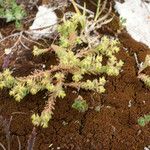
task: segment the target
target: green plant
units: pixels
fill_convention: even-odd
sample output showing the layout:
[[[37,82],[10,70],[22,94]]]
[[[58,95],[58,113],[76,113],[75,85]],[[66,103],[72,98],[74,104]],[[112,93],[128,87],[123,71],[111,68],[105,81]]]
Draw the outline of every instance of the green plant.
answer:
[[[139,118],[138,120],[138,124],[141,126],[144,126],[150,122],[150,114],[146,115],[144,115],[144,116]]]
[[[8,22],[15,21],[16,27],[20,27],[20,22],[24,17],[26,15],[25,11],[22,7],[22,6],[17,4],[16,1],[17,0],[0,0],[0,18],[6,18],[6,22]]]
[[[126,19],[122,17],[120,17],[119,20],[119,27],[118,32],[122,32],[120,31],[123,30],[126,26]]]
[[[80,112],[84,112],[88,110],[88,105],[86,101],[87,100],[85,100],[80,96],[78,96],[74,101],[73,105],[72,103],[72,108],[73,108],[79,111]]]
[[[138,78],[142,81],[143,81],[146,86],[149,87],[150,87],[150,76],[143,73],[141,72],[144,70],[148,67],[150,66],[150,55],[148,55],[145,57],[145,61],[139,65]]]
[[[46,105],[40,116],[39,114],[32,114],[32,121],[35,126],[47,127],[48,123],[52,116],[55,103],[57,98],[64,98],[66,95],[65,88],[70,87],[78,89],[90,90],[99,93],[105,93],[105,88],[106,80],[104,74],[107,76],[118,76],[123,64],[122,60],[117,60],[115,55],[119,50],[119,44],[118,40],[110,38],[106,36],[101,37],[100,39],[97,35],[93,37],[99,42],[95,44],[91,41],[89,45],[89,39],[91,39],[93,35],[89,33],[95,29],[96,31],[96,27],[89,30],[90,21],[94,22],[94,16],[92,20],[88,20],[88,17],[86,17],[85,13],[75,13],[70,20],[65,20],[60,26],[59,24],[58,30],[60,37],[57,45],[53,43],[50,48],[42,49],[34,46],[33,53],[36,57],[46,52],[54,52],[58,60],[58,64],[54,66],[50,66],[49,70],[41,71],[40,70],[36,71],[32,74],[25,77],[13,77],[11,71],[7,69],[0,74],[0,88],[9,88],[10,90],[9,94],[15,98],[19,103],[27,94],[32,93],[30,94],[34,95],[38,92],[46,89],[49,93],[49,97]],[[89,79],[85,79],[85,75],[98,75],[93,80]],[[68,82],[67,79],[68,74],[72,74],[72,81]],[[83,103],[86,107],[85,102]],[[81,45],[85,45],[84,47]]]

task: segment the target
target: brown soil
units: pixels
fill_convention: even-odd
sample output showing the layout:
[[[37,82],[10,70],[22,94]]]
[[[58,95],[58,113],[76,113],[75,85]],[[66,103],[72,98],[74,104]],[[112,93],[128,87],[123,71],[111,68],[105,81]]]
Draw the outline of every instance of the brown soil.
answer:
[[[67,89],[67,96],[63,99],[58,99],[56,103],[53,119],[51,120],[47,129],[38,128],[35,143],[34,150],[111,150],[143,150],[146,146],[150,145],[150,123],[144,127],[140,127],[137,123],[137,119],[150,111],[150,90],[146,88],[142,82],[137,79],[137,73],[138,71],[134,56],[134,53],[136,53],[140,62],[144,60],[145,56],[149,53],[149,49],[142,44],[136,42],[124,31],[118,36],[122,44],[121,50],[117,57],[122,59],[125,63],[123,70],[118,77],[108,77],[108,82],[106,86],[106,93],[102,95],[98,95],[91,92],[84,91],[74,92],[74,89]],[[46,91],[40,92],[35,96],[29,95],[19,103],[9,96],[7,89],[0,91],[0,115],[8,119],[13,116],[10,129],[10,132],[13,137],[11,145],[11,150],[17,150],[18,148],[17,136],[19,137],[21,144],[23,150],[27,149],[27,142],[32,131],[33,127],[30,117],[33,112],[41,112],[47,99]],[[15,55],[19,60],[12,58],[12,64],[15,65],[15,74],[23,76],[28,74],[36,68],[41,69],[42,63],[47,65],[52,62],[55,63],[52,55],[45,55],[38,58],[33,57],[30,50],[21,49],[21,53]],[[82,95],[87,101],[89,103],[90,109],[84,113],[81,113],[71,108],[74,99],[78,94]],[[15,26],[11,25],[4,25],[0,30],[5,36],[10,34],[14,27]],[[109,35],[114,35],[115,27],[112,22],[110,31],[108,26],[103,28],[101,32],[105,32]],[[0,56],[3,56],[3,49],[13,44],[13,39],[0,46]],[[7,148],[7,142],[5,138],[5,134],[1,129],[0,136],[0,142],[4,144]],[[100,111],[96,111],[97,106],[100,106]],[[31,48],[32,45],[28,44]]]

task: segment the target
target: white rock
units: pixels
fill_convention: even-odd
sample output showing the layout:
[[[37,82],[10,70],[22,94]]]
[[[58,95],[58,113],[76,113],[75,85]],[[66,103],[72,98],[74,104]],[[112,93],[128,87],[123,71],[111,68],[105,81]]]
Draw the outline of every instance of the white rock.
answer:
[[[55,13],[52,8],[48,8],[47,6],[43,5],[44,6],[39,6],[38,11],[36,15],[35,19],[32,25],[29,29],[30,29],[30,33],[34,39],[39,39],[43,37],[50,37],[51,34],[55,31],[57,24],[57,17]]]
[[[150,150],[149,148],[145,147],[144,146],[144,150]]]
[[[128,32],[136,41],[141,42],[145,44],[150,48],[150,3],[143,2],[142,0],[125,0],[125,2],[123,3],[116,2],[115,7],[115,8],[118,12],[122,18],[126,19],[126,21],[125,25]]]

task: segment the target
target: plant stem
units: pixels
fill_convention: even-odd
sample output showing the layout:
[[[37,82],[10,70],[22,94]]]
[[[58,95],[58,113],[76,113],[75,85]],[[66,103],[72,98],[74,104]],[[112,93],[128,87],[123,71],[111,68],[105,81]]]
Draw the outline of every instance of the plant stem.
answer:
[[[2,143],[0,141],[0,146],[4,149],[2,150],[6,150],[6,149]]]

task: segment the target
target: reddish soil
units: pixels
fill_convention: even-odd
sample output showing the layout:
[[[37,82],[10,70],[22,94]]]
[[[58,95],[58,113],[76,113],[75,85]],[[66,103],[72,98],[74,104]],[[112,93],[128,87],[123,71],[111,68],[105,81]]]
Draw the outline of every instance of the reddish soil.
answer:
[[[37,133],[34,150],[108,150],[143,150],[146,146],[150,145],[150,123],[144,127],[140,127],[137,123],[137,119],[150,111],[150,90],[146,88],[144,84],[137,78],[137,73],[138,71],[134,56],[134,53],[136,53],[140,62],[143,61],[146,55],[150,50],[142,44],[135,42],[125,31],[118,35],[120,41],[122,44],[118,58],[123,60],[125,63],[122,71],[118,77],[108,77],[108,82],[106,86],[106,93],[102,95],[98,95],[90,92],[80,90],[79,93],[75,93],[73,89],[67,89],[67,96],[63,99],[58,99],[56,103],[53,118],[49,123],[49,127],[45,129],[39,128],[36,129]],[[9,96],[7,89],[0,91],[0,115],[9,120],[12,115],[12,120],[10,130],[11,135],[13,138],[11,145],[11,150],[18,150],[18,143],[16,137],[18,136],[20,140],[22,149],[23,150],[27,149],[27,142],[32,131],[33,127],[30,117],[33,112],[40,112],[43,110],[47,97],[45,91],[39,93],[35,96],[28,95],[28,96],[18,104],[14,99]],[[55,63],[54,60],[53,55],[46,55],[36,58],[33,57],[30,50],[21,49],[21,53],[19,53],[20,60],[16,61],[13,57],[10,65],[16,65],[15,74],[20,76],[27,75],[36,68],[41,69],[41,65],[44,64]],[[89,110],[84,113],[80,113],[72,108],[71,107],[74,99],[78,94],[82,95],[87,101],[90,107]],[[10,25],[5,25],[0,28],[0,32],[5,36],[10,34],[14,27],[11,23]],[[101,32],[105,32],[109,35],[115,35],[115,26],[112,21],[111,25],[111,29],[109,29],[109,25],[103,28]],[[11,40],[6,43],[5,41],[0,47],[0,56],[4,55],[3,48],[12,45],[13,41]],[[0,130],[0,142],[7,147],[4,130]],[[98,106],[100,107],[100,111],[94,110]],[[31,48],[32,45],[28,44]],[[2,60],[1,65],[2,67]]]

